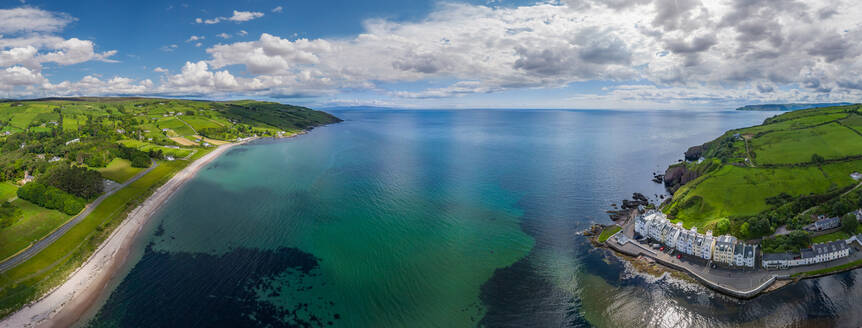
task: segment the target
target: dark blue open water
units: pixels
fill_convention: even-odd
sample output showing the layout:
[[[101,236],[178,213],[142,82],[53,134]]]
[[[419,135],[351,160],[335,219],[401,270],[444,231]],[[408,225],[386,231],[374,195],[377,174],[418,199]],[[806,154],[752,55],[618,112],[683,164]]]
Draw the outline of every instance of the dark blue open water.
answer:
[[[599,326],[603,327],[860,326],[862,286],[856,285],[860,270],[800,283],[745,302],[722,297],[694,284],[633,274],[618,259],[593,248],[577,233],[595,222],[606,223],[609,205],[638,192],[653,196],[663,193],[663,187],[650,181],[652,172],[662,171],[689,146],[706,142],[728,129],[757,124],[774,113],[750,112],[507,110],[374,110],[334,110],[346,122],[321,128],[295,139],[258,142],[236,148],[212,163],[170,201],[154,219],[136,259],[90,323],[94,327],[122,326],[127,327],[251,326],[428,327],[504,326],[519,327]]]

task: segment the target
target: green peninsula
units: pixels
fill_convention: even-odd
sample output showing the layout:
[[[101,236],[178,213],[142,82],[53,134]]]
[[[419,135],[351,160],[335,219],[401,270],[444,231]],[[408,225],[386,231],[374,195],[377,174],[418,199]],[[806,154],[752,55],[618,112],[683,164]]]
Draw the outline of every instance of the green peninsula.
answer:
[[[740,107],[735,110],[750,111],[790,111],[813,108],[830,107],[851,105],[851,103],[800,103],[778,104],[770,104],[748,105]]]
[[[710,229],[719,234],[729,233],[744,239],[753,239],[771,235],[782,226],[788,230],[796,230],[813,221],[812,215],[842,216],[862,206],[862,198],[858,193],[862,169],[862,104],[797,110],[768,118],[761,125],[728,131],[716,139],[686,151],[686,161],[670,166],[665,173],[664,182],[673,197],[664,203],[662,209],[674,222],[682,222],[684,226]]]

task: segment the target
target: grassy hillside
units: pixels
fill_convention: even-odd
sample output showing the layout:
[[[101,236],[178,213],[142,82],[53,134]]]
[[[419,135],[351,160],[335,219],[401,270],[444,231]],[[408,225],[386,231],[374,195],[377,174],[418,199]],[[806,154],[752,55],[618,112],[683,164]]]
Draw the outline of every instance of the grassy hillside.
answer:
[[[221,102],[144,98],[56,98],[24,101],[0,101],[0,199],[0,259],[17,253],[56,229],[71,217],[68,213],[42,207],[57,208],[58,201],[77,196],[70,194],[84,190],[93,194],[79,199],[81,203],[101,193],[102,180],[127,181],[155,161],[160,161],[159,166],[128,186],[108,197],[88,216],[47,248],[18,266],[0,275],[0,317],[5,316],[60,283],[86,259],[122,220],[127,212],[145,199],[156,188],[189,163],[214,149],[210,147],[253,136],[282,136],[341,121],[332,115],[302,107],[255,101]],[[57,190],[49,192],[26,192],[40,185],[48,185]]]
[[[791,103],[789,104],[770,104],[752,105],[748,105],[740,107],[735,110],[756,111],[789,111],[812,108],[829,107],[852,105],[849,103]]]
[[[769,118],[761,125],[728,131],[720,137],[703,145],[702,156],[706,159],[700,163],[692,162],[681,164],[691,171],[697,171],[698,177],[677,189],[671,202],[664,207],[664,211],[687,227],[716,228],[716,224],[724,219],[730,223],[728,231],[744,238],[752,238],[771,233],[778,225],[787,224],[794,228],[808,222],[809,218],[798,214],[809,207],[836,197],[860,183],[849,176],[854,172],[862,172],[862,105],[851,105],[800,110]]]

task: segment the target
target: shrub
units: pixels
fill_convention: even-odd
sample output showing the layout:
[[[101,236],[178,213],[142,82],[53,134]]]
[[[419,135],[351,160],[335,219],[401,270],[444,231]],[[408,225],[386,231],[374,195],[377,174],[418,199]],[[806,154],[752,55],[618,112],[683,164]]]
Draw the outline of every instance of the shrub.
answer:
[[[716,224],[715,229],[716,235],[721,235],[726,234],[729,232],[730,228],[730,223],[729,219],[725,218],[721,218]]]
[[[16,206],[7,201],[0,205],[0,229],[8,227],[15,223],[20,216],[22,215],[22,211]]]
[[[842,230],[852,235],[856,233],[859,223],[855,215],[851,213],[852,214],[847,214],[843,216],[841,220],[841,224]]]

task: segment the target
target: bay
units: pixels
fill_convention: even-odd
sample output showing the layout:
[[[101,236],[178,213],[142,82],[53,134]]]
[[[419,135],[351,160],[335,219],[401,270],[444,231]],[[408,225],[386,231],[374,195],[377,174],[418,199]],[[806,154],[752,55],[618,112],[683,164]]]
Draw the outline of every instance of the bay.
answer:
[[[609,223],[605,210],[637,191],[658,200],[665,190],[649,179],[680,158],[685,148],[713,139],[728,129],[758,124],[776,113],[722,111],[449,110],[336,109],[331,112],[346,120],[293,139],[259,141],[235,148],[207,166],[155,215],[136,258],[89,324],[95,327],[231,326],[450,327],[487,326],[536,327],[579,326],[626,327],[663,326],[678,327],[792,325],[805,326],[858,325],[862,319],[853,309],[862,289],[855,285],[859,270],[805,282],[747,301],[732,300],[690,283],[635,274],[607,251],[594,249],[577,233],[593,223]]]

